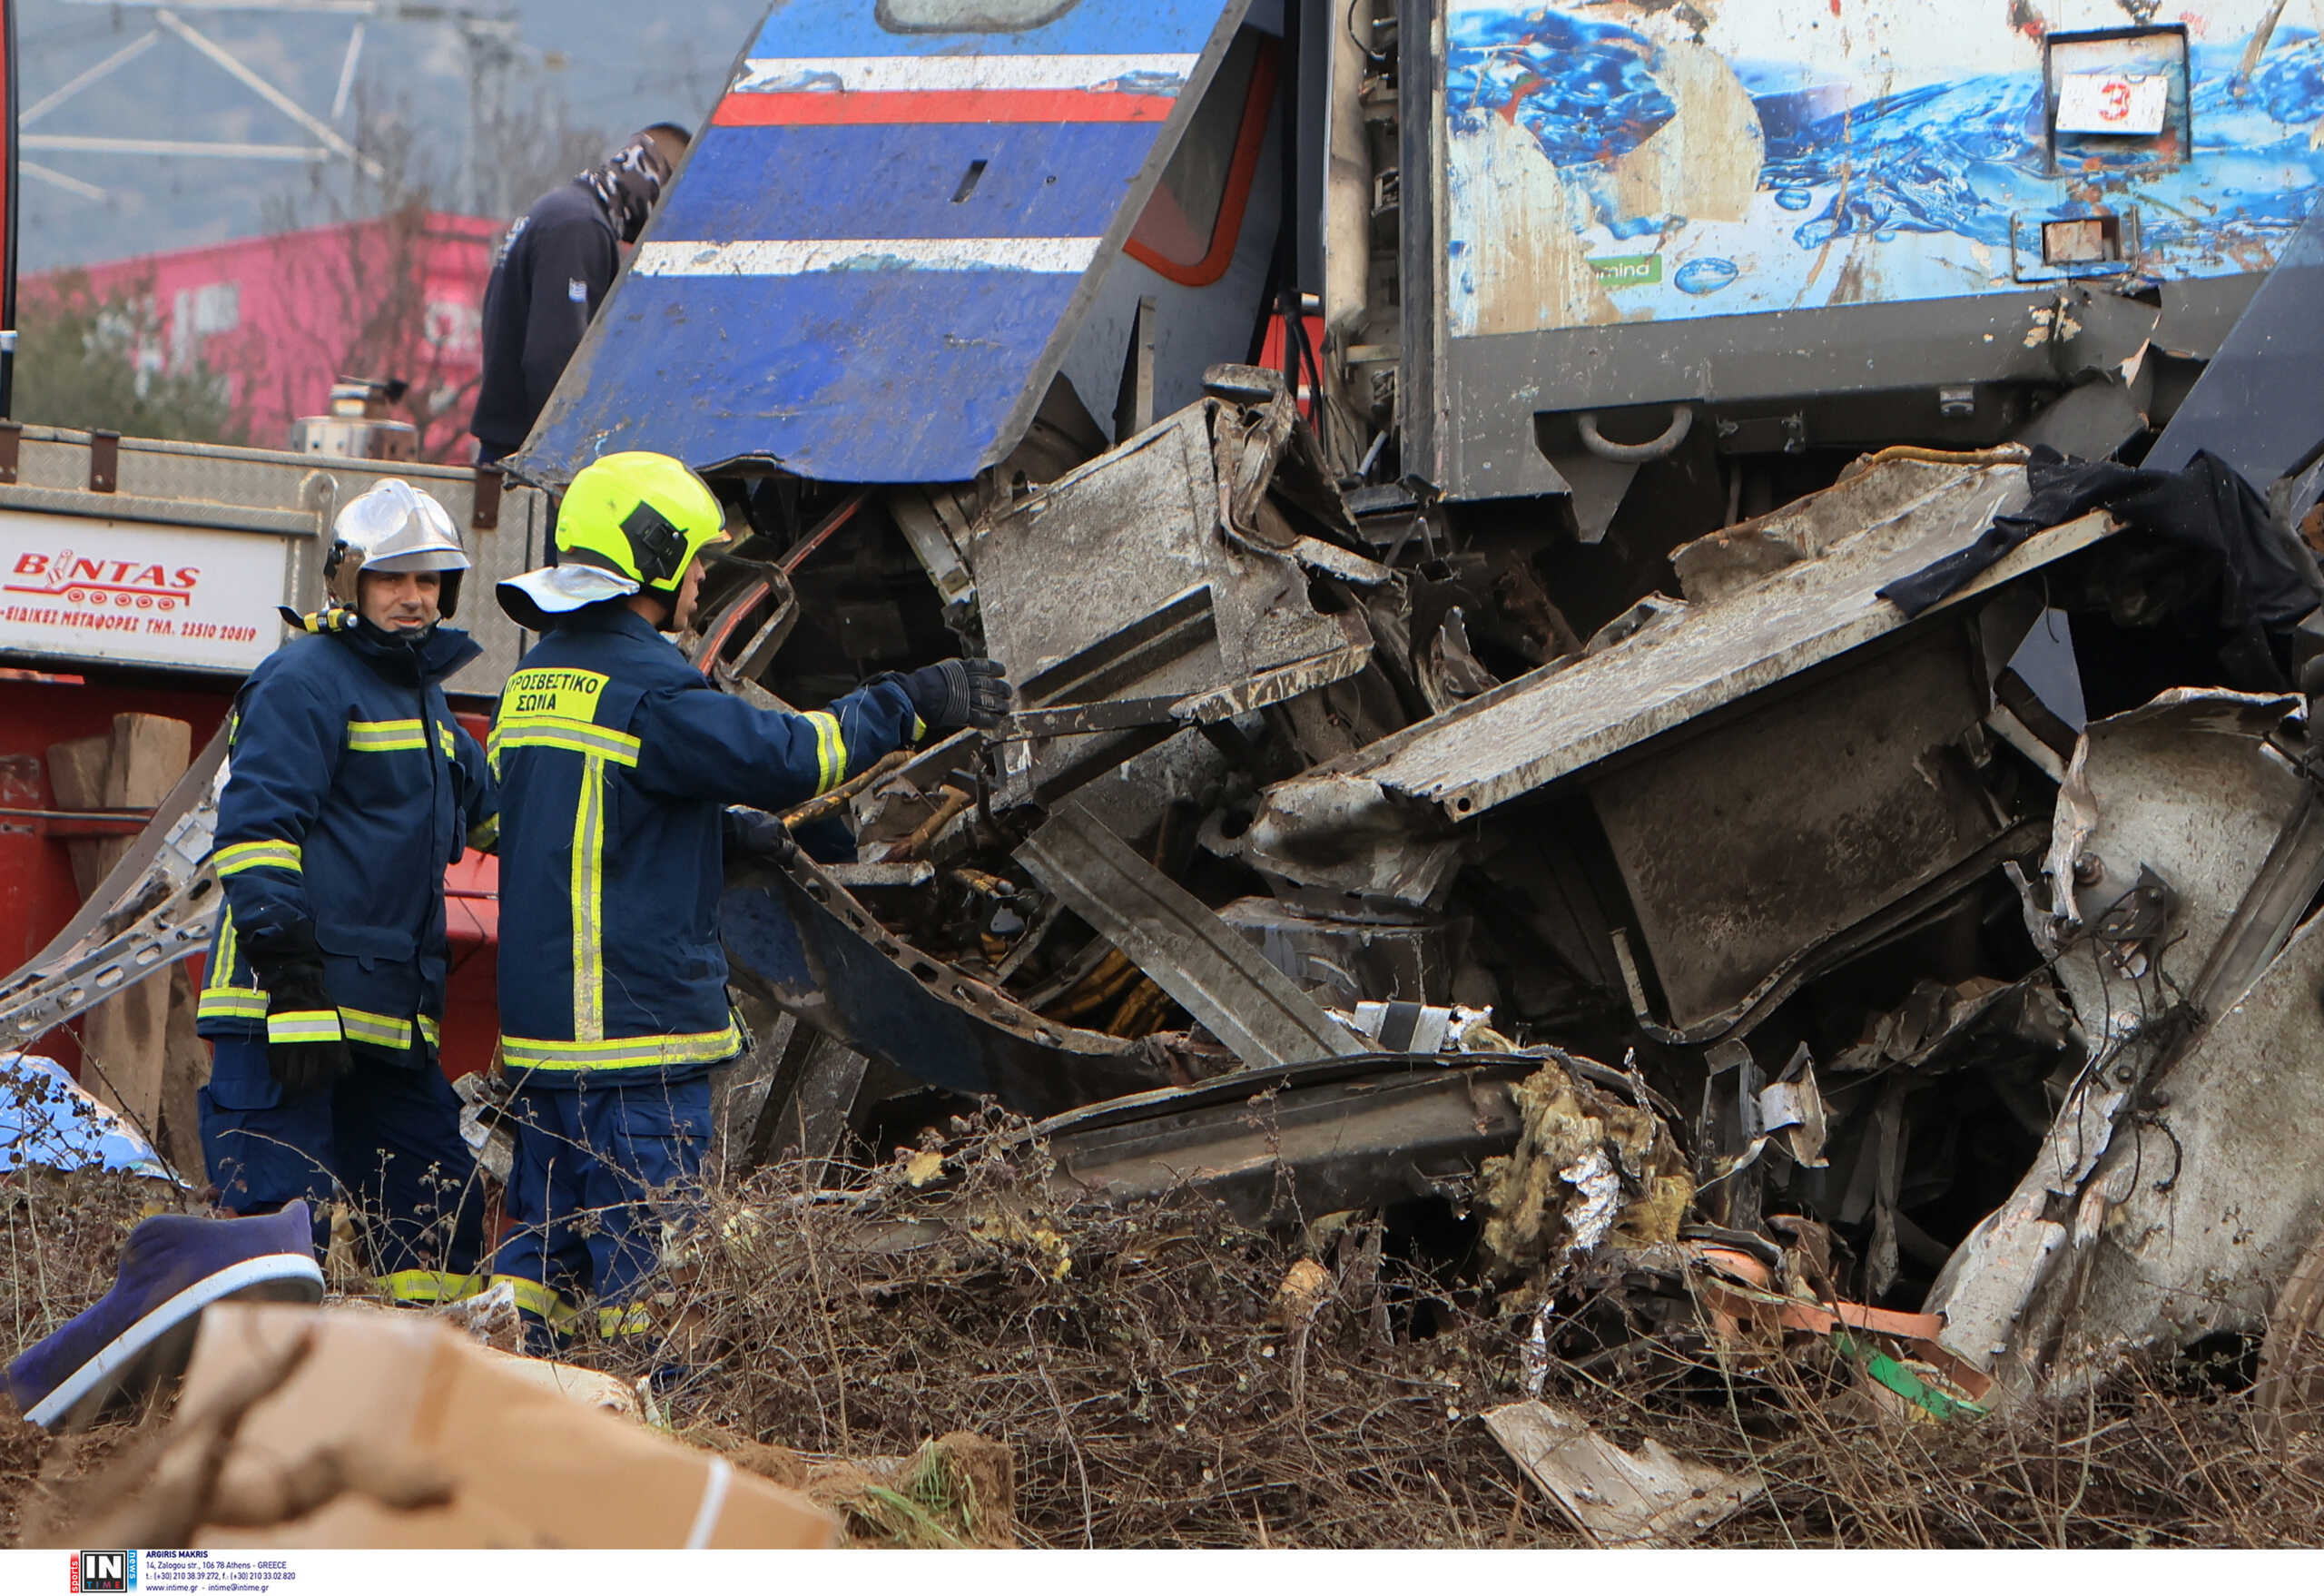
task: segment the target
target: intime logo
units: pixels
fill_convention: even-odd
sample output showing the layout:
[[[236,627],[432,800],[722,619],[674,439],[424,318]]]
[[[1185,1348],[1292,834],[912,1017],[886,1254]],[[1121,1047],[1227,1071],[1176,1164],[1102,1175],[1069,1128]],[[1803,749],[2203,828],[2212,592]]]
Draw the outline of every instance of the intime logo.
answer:
[[[136,1552],[128,1550],[81,1551],[74,1554],[72,1569],[71,1591],[127,1593],[136,1590]]]

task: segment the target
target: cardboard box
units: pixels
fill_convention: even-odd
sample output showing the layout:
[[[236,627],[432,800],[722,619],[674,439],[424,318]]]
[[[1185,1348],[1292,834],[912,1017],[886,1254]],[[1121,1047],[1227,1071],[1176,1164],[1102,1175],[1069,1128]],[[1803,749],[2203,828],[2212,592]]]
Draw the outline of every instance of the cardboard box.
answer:
[[[435,1466],[455,1482],[449,1502],[404,1511],[350,1492],[302,1517],[260,1529],[202,1524],[192,1543],[217,1547],[545,1546],[611,1549],[826,1547],[835,1543],[834,1522],[812,1503],[710,1454],[508,1371],[489,1351],[421,1315],[222,1303],[205,1313],[179,1407],[179,1427],[195,1426],[222,1399],[288,1360],[303,1336],[313,1336],[307,1357],[280,1385],[248,1408],[222,1468],[217,1497],[236,1500],[265,1494],[266,1483],[324,1466],[326,1454],[365,1449]]]

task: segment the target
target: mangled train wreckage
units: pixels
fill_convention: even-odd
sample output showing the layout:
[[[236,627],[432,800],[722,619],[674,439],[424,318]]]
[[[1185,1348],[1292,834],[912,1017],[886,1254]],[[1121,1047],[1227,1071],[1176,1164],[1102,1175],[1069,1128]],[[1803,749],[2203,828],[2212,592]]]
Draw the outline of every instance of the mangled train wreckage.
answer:
[[[2165,26],[2080,0],[1999,5],[1968,24],[1916,7],[1755,1],[1693,7],[870,0],[773,11],[515,470],[549,488],[605,448],[660,448],[704,470],[751,531],[707,592],[694,657],[730,692],[803,704],[965,641],[1005,662],[1021,694],[1009,724],[881,762],[789,816],[808,855],[735,865],[722,911],[734,994],[755,1041],[725,1086],[726,1167],[889,1148],[983,1098],[1039,1119],[1068,1188],[1102,1202],[1193,1187],[1260,1224],[1362,1207],[1457,1212],[1477,1268],[1539,1276],[1609,1256],[1708,1276],[1733,1315],[1793,1280],[1840,1325],[1906,1327],[1915,1365],[1966,1398],[2026,1389],[2135,1346],[2256,1334],[2324,1218],[2312,1128],[2324,1106],[2324,832],[2309,729],[2324,648],[2314,557],[2324,413],[2307,378],[2324,222],[2304,222],[2324,45],[2270,4],[2213,4]]]
[[[1512,1094],[1530,1057],[1610,1103],[1648,1106],[1688,1155],[1687,1204],[1667,1203],[1659,1167],[1615,1160],[1616,1210],[1660,1207],[1639,1246],[1817,1224],[1839,1239],[1855,1294],[1943,1315],[1945,1348],[1981,1373],[2039,1374],[2091,1350],[2261,1328],[2275,1289],[2324,1220],[2324,1185],[2292,1175],[2319,1013],[2310,915],[2324,879],[2302,700],[2220,666],[2216,558],[2101,509],[2040,528],[1910,617],[1891,596],[2038,499],[2018,459],[1876,458],[1832,488],[1679,551],[1687,596],[1654,599],[1533,671],[1495,681],[1443,577],[1373,566],[1347,518],[1307,518],[1291,400],[1280,390],[1255,405],[1213,398],[1011,505],[968,545],[985,633],[1042,662],[1011,734],[994,746],[965,739],[861,781],[859,861],[737,872],[723,911],[735,980],[763,1041],[734,1088],[750,1157],[832,1154],[851,1131],[905,1129],[977,1095],[1045,1116],[1068,1175],[1100,1195],[1195,1183],[1258,1220],[1477,1194],[1476,1177],[1534,1133]],[[2130,648],[2158,629],[2193,683],[2117,709],[2048,642],[2065,627]],[[1271,426],[1289,484],[1262,468],[1240,512],[1220,459]],[[2028,678],[2089,693],[2097,711],[2077,733]],[[1011,539],[1042,527],[1043,574],[1008,586]],[[1268,1099],[1271,1135],[1230,1113],[1193,1135],[1206,1104]],[[1115,604],[1132,538],[1164,568]],[[1154,456],[1192,465],[1192,480],[1154,494]],[[1125,1136],[1156,1166],[1121,1186]],[[1196,506],[1172,537],[1157,503]]]
[[[1538,1148],[1510,1059],[1547,1048],[1607,1102],[1653,1103],[1688,1154],[1689,1205],[1657,1207],[1661,1167],[1619,1157],[1624,1198],[1661,1217],[1590,1241],[1829,1233],[1845,1293],[1933,1314],[1965,1379],[2021,1385],[2124,1345],[2251,1333],[2324,1218],[2324,1186],[2285,1177],[2313,1012],[2302,927],[2316,901],[2303,696],[2316,566],[2289,526],[2309,516],[2324,419],[2295,387],[2319,242],[2299,199],[2217,194],[2233,161],[2274,161],[2311,118],[2276,95],[2277,132],[2221,117],[2222,98],[2318,54],[2266,7],[2150,30],[2062,6],[2032,30],[1981,22],[1936,45],[1918,15],[1874,6],[1845,44],[1780,3],[1699,17],[1647,7],[1502,14],[1484,5],[1361,7],[1336,31],[1298,8],[1216,17],[1196,68],[1216,72],[1151,199],[1133,193],[1037,360],[981,374],[1016,417],[985,441],[943,419],[966,481],[845,496],[791,480],[850,412],[824,397],[697,428],[576,381],[532,445],[546,475],[579,442],[683,439],[790,517],[771,557],[858,503],[856,566],[737,590],[761,634],[953,624],[1011,666],[1024,702],[1001,740],[962,739],[860,782],[856,861],[736,878],[726,908],[735,980],[769,1023],[743,1100],[784,1112],[753,1145],[827,1154],[851,1128],[907,1126],[938,1098],[988,1094],[1050,1123],[1067,1167],[1108,1192],[1125,1144],[1276,1217],[1357,1202],[1472,1200],[1485,1162]],[[1239,237],[1275,248],[1265,286],[1227,271],[1193,298],[1142,247],[1223,102],[1253,106],[1270,71],[1277,85]],[[1911,117],[1982,152],[1944,211],[1914,198],[1899,140]],[[827,49],[775,14],[726,102],[798,73]],[[2089,133],[2083,97],[2118,77],[2163,104],[2152,132]],[[1242,1083],[1305,1138],[1185,1128]],[[800,702],[823,686],[796,633],[785,655],[723,655]],[[782,362],[719,351],[713,392],[781,379]],[[596,365],[650,358],[616,316],[595,339]],[[639,319],[700,303],[660,280],[635,301]],[[1588,69],[1620,81],[1612,104],[1558,88]],[[1627,276],[1600,259],[1649,235],[1661,251]],[[1281,372],[1235,363],[1256,321]],[[2172,220],[2177,192],[2203,193],[2211,225]],[[1817,151],[1856,160],[1860,189],[1816,166]],[[734,293],[866,293],[786,281]],[[957,318],[952,281],[911,302]],[[856,378],[886,367],[869,341],[844,362]],[[1065,18],[1019,35],[1067,51]],[[655,236],[684,236],[684,189]],[[1706,291],[1713,251],[1743,264]]]

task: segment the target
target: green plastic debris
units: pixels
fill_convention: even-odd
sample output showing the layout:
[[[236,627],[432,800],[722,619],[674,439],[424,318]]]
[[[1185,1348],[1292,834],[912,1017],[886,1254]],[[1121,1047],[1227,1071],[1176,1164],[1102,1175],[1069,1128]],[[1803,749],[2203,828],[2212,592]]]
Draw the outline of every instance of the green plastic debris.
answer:
[[[1871,1378],[1937,1420],[1945,1421],[1984,1417],[1989,1409],[1955,1395],[1923,1378],[1916,1371],[1876,1346],[1845,1331],[1835,1331],[1830,1338],[1836,1350],[1865,1368]]]

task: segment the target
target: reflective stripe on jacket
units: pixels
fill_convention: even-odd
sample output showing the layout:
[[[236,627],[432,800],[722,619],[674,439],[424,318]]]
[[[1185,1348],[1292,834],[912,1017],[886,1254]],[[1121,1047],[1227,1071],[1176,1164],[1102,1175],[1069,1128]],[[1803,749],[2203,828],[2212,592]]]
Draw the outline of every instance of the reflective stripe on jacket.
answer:
[[[482,652],[465,632],[439,627],[416,649],[345,625],[344,612],[330,612],[261,664],[237,695],[230,732],[229,764],[212,861],[226,901],[208,959],[196,1029],[208,1038],[268,1036],[267,997],[251,968],[251,948],[319,946],[339,1034],[368,1049],[425,1059],[437,1050],[448,961],[442,871],[460,856],[468,832],[486,828],[497,803],[483,750],[455,721],[439,682]],[[330,1028],[332,1013],[321,1010],[299,1023]]]
[[[741,1045],[728,1003],[716,910],[723,884],[722,807],[731,802],[776,811],[832,789],[922,730],[901,684],[885,676],[810,714],[760,709],[711,686],[667,639],[625,606],[613,602],[576,612],[529,652],[503,691],[488,747],[501,793],[499,993],[504,1064],[545,1084],[594,1070],[692,1072],[733,1056]]]

